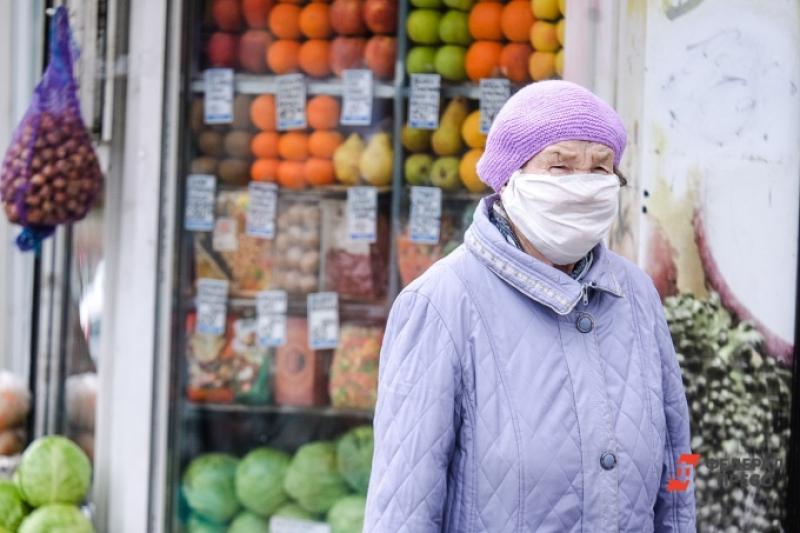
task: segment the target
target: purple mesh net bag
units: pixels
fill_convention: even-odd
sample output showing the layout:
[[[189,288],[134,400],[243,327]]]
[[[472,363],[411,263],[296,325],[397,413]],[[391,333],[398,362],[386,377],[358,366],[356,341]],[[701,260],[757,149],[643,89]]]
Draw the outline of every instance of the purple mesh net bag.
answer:
[[[9,221],[24,226],[23,232],[16,240],[22,250],[38,249],[40,241],[52,233],[56,225],[77,221],[85,216],[102,187],[102,176],[89,134],[82,120],[73,70],[74,55],[67,11],[59,6],[51,22],[49,63],[41,81],[35,90],[27,112],[14,134],[0,170],[0,195]]]

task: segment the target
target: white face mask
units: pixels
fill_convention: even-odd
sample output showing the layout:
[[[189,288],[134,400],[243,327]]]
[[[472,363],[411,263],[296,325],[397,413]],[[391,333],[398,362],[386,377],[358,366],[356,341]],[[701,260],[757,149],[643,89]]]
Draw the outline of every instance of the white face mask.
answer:
[[[543,174],[530,174],[517,171],[512,176],[501,194],[502,204],[511,221],[536,249],[555,265],[575,263],[606,236],[618,211],[619,178],[614,174],[574,174],[559,176]]]

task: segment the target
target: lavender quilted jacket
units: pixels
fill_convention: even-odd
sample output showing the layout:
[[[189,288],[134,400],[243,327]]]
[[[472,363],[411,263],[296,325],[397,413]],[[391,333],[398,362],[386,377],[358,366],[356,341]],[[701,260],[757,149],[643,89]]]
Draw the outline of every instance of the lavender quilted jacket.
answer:
[[[370,533],[485,532],[695,532],[694,494],[691,488],[686,492],[666,492],[667,479],[674,476],[678,455],[689,452],[688,410],[679,368],[657,294],[649,277],[629,262],[599,244],[594,250],[594,261],[581,283],[510,246],[488,219],[484,199],[465,237],[465,244],[404,290],[392,309],[381,357],[379,396],[375,420],[375,450],[364,531]]]

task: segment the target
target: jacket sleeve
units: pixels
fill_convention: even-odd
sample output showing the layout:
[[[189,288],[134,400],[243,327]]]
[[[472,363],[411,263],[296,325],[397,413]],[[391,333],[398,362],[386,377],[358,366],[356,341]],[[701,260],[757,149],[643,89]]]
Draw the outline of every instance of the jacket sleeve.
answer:
[[[364,533],[429,533],[441,531],[447,491],[447,474],[455,440],[455,405],[461,382],[460,369],[454,343],[439,313],[425,296],[412,292],[404,292],[398,297],[391,311],[381,352],[378,397],[374,422],[375,444],[372,470],[368,493]]]
[[[681,454],[691,454],[690,443],[690,420],[687,402],[680,369],[671,337],[660,301],[656,295],[657,306],[656,313],[656,339],[661,357],[663,402],[667,433],[665,437],[665,450],[658,496],[654,508],[656,533],[683,533],[696,531],[695,516],[694,472],[688,473],[688,465],[680,461]],[[670,479],[691,479],[685,489],[668,491],[667,486]]]

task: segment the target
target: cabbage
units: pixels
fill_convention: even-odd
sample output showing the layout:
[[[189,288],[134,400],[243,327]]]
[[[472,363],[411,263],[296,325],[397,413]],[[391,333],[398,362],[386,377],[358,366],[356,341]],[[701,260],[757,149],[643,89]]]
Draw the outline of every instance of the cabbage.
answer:
[[[20,493],[29,504],[36,507],[51,503],[78,504],[83,500],[90,486],[91,474],[91,464],[85,453],[69,439],[59,436],[47,436],[36,440],[25,451],[15,477]]]
[[[343,498],[336,502],[327,515],[327,521],[331,528],[331,533],[361,533],[363,529],[366,501],[365,497],[358,495],[351,495]]]
[[[233,521],[226,533],[267,533],[269,530],[269,526],[267,520],[251,512],[242,512]]]
[[[0,480],[0,530],[4,528],[12,531],[16,531],[28,511],[27,506],[23,500],[16,487],[11,481],[4,480]]]
[[[192,514],[189,518],[186,529],[187,533],[226,533],[228,526],[219,524],[209,521],[198,515]]]
[[[290,456],[280,451],[265,447],[253,450],[240,461],[236,471],[235,484],[236,496],[246,509],[263,517],[268,517],[288,499],[283,487],[284,478],[290,461]]]
[[[206,520],[219,523],[226,522],[232,518],[239,510],[239,503],[236,498],[234,481],[238,460],[231,455],[220,453],[210,453],[196,457],[184,472],[182,483],[182,490],[189,506],[192,510]]]
[[[336,463],[336,446],[330,442],[322,441],[307,444],[300,447],[287,470],[284,486],[287,493],[296,500],[299,505],[309,512],[321,514],[327,512],[337,500],[349,492],[348,486],[338,471]]]
[[[342,436],[337,445],[337,455],[338,469],[342,476],[355,491],[361,494],[367,494],[371,468],[374,444],[374,434],[371,426],[358,426]]]
[[[17,533],[94,533],[94,528],[90,522],[76,506],[63,504],[50,504],[38,508],[23,521]]]
[[[280,507],[272,516],[310,520],[316,519],[313,515],[295,503],[287,503]]]

